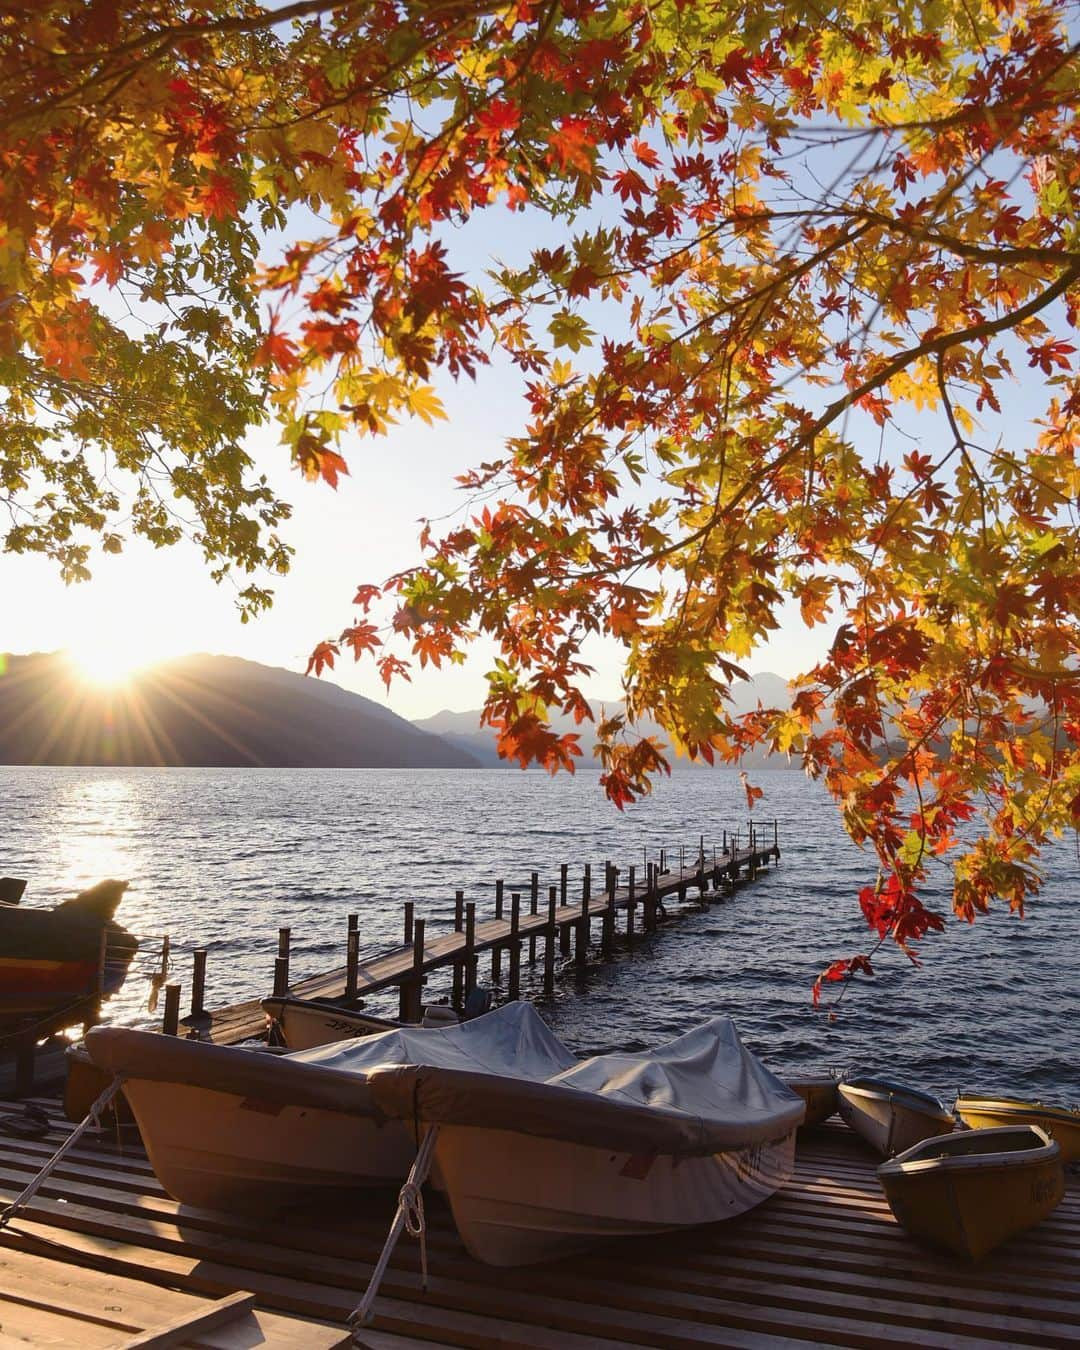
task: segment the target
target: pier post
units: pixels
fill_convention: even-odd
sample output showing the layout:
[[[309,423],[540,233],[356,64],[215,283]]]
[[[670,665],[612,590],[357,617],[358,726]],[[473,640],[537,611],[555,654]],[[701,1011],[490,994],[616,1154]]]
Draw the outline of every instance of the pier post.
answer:
[[[467,902],[465,916],[465,959],[464,964],[465,996],[466,1000],[476,986],[477,968],[477,961],[475,950],[476,902]]]
[[[497,985],[501,984],[501,958],[502,950],[497,940],[492,950],[492,960],[491,967],[493,984]],[[504,882],[501,878],[496,881],[495,906],[495,917],[498,921],[503,919],[504,899]]]
[[[165,998],[162,1029],[163,1034],[174,1036],[178,1035],[179,1029],[179,1013],[181,990],[181,984],[166,984],[165,989]]]
[[[509,965],[508,995],[511,1002],[520,999],[520,978],[521,944],[519,937],[520,909],[520,894],[514,891],[511,896]]]
[[[350,1001],[355,1001],[357,994],[359,955],[358,915],[353,914],[348,916],[346,967],[346,998]]]
[[[648,864],[646,893],[644,907],[644,927],[646,932],[654,932],[656,928],[656,904],[657,870],[658,864],[652,863]]]
[[[539,887],[539,874],[533,870],[530,881],[530,916],[538,915]],[[536,960],[537,938],[535,932],[529,937],[529,964],[534,964]]]
[[[606,903],[603,917],[601,942],[603,954],[610,955],[614,949],[616,902],[616,893],[618,882],[619,869],[610,863],[607,863],[607,874]]]
[[[748,825],[749,850],[748,873],[748,880],[755,880],[757,873],[756,840],[754,826],[752,820]]]
[[[199,948],[193,952],[193,962],[190,1015],[194,1018],[202,1017],[204,1011],[205,989],[205,976],[207,956],[207,949]]]
[[[626,930],[627,941],[632,946],[634,937],[636,897],[636,867],[632,864],[628,870],[628,886]]]
[[[575,958],[579,965],[585,963],[590,935],[590,923],[589,910],[591,894],[591,864],[586,863],[584,868],[581,916],[577,924]]]
[[[548,897],[548,922],[545,934],[543,986],[545,996],[550,998],[554,991],[555,957],[557,890],[556,886],[550,886]]]
[[[422,1019],[424,944],[426,920],[416,918],[413,931],[413,960],[411,976],[404,978],[399,987],[400,992],[399,1001],[400,1021],[416,1024],[420,1023]]]
[[[778,821],[774,817],[773,826],[773,850],[774,860],[778,862],[780,858],[780,852],[778,840]]]
[[[566,908],[568,899],[568,864],[563,863],[560,868],[559,899],[560,908]],[[571,934],[569,925],[564,925],[561,929],[559,935],[560,952],[563,957],[569,956],[571,949]]]
[[[275,997],[285,997],[288,991],[291,936],[291,928],[282,926],[279,930],[278,955],[275,961],[273,993]]]
[[[404,946],[411,946],[413,942],[414,932],[414,901],[406,901],[404,904]]]
[[[453,963],[451,1005],[458,1010],[462,1007],[464,995],[463,993],[464,977],[463,960],[458,956]],[[464,894],[463,890],[456,890],[455,895],[455,903],[454,924],[455,932],[462,933],[464,923]]]

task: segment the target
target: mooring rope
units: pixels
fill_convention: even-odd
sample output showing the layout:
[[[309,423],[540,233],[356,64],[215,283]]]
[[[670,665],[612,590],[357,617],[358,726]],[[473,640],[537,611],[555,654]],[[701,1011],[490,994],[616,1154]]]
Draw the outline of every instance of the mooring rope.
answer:
[[[86,1117],[70,1134],[21,1193],[0,1212],[0,1229],[4,1228],[22,1207],[33,1198],[55,1168],[91,1125],[99,1125],[98,1117],[119,1091],[123,1082],[123,1075],[117,1075],[92,1104]]]
[[[394,1249],[403,1231],[419,1239],[421,1252],[422,1290],[426,1293],[428,1278],[426,1243],[426,1226],[422,1195],[422,1187],[430,1170],[439,1126],[431,1126],[422,1141],[407,1178],[400,1191],[395,1215],[379,1258],[373,1271],[363,1298],[347,1319],[355,1345],[362,1345],[360,1338],[361,1329],[371,1322],[374,1303]]]

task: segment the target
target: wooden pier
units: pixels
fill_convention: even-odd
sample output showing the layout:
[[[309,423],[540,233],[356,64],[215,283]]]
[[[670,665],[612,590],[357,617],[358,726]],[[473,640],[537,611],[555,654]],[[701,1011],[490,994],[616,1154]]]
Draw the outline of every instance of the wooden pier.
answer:
[[[945,1350],[1039,1346],[1062,1350],[1080,1346],[1080,1177],[1072,1173],[1065,1200],[1047,1221],[973,1267],[914,1244],[893,1220],[874,1175],[876,1160],[853,1133],[837,1121],[800,1134],[795,1177],[780,1192],[743,1217],[681,1233],[599,1244],[590,1254],[539,1267],[495,1270],[469,1258],[438,1195],[427,1196],[430,1284],[421,1292],[417,1244],[399,1243],[376,1303],[374,1324],[358,1341],[371,1350],[430,1350],[452,1346],[484,1350],[613,1350],[634,1345],[689,1350],[722,1347],[941,1347]],[[380,1250],[394,1204],[393,1194],[371,1193],[336,1214],[300,1212],[272,1224],[178,1206],[161,1189],[136,1138],[121,1144],[107,1132],[86,1137],[0,1237],[0,1343],[67,1350],[157,1344],[308,1350],[341,1343],[347,1315],[360,1299]],[[221,1299],[253,1293],[263,1328],[228,1340],[225,1328],[167,1341],[134,1340],[136,1330],[214,1311]],[[40,1101],[55,1117],[48,1137],[35,1140],[1,1137],[0,1203],[13,1198],[51,1154],[69,1130],[56,1102]]]
[[[613,950],[620,917],[627,943],[655,931],[670,914],[664,901],[718,898],[742,881],[754,879],[780,857],[778,830],[775,821],[767,831],[750,828],[744,836],[725,834],[719,844],[707,848],[703,835],[690,858],[668,859],[664,850],[641,870],[606,864],[596,882],[587,863],[572,898],[568,864],[561,865],[557,882],[542,889],[539,872],[532,872],[527,890],[507,892],[502,880],[495,882],[494,914],[481,919],[475,903],[456,892],[452,931],[428,936],[426,919],[416,915],[414,901],[404,901],[402,944],[362,962],[359,950],[359,915],[349,915],[343,966],[290,983],[291,929],[281,929],[271,993],[354,1003],[367,996],[396,987],[399,991],[399,1017],[405,1021],[420,1021],[424,983],[434,971],[452,970],[451,1003],[460,1008],[479,979],[479,957],[490,953],[492,982],[511,1000],[520,997],[522,963],[543,960],[543,989],[552,994],[558,963],[571,960],[584,965],[598,923],[602,953]],[[206,951],[195,951],[189,1015],[180,1017],[181,986],[167,985],[162,1030],[223,1044],[236,1044],[265,1033],[266,1021],[260,997],[217,1009],[206,1009]]]

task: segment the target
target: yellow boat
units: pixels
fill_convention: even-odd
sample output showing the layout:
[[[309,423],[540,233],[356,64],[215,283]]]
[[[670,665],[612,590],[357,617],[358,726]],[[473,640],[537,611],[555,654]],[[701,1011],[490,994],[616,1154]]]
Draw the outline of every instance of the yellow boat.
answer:
[[[1080,1111],[1025,1100],[1002,1097],[989,1098],[961,1095],[956,1101],[956,1113],[965,1124],[973,1128],[1028,1124],[1037,1126],[1060,1145],[1064,1165],[1080,1162]]]
[[[1060,1146],[1034,1125],[963,1131],[926,1140],[878,1167],[877,1174],[896,1219],[913,1237],[976,1262],[1005,1241],[1034,1226],[1051,1213],[1063,1197],[1066,1185]]]
[[[807,1075],[786,1079],[787,1086],[801,1096],[806,1104],[806,1114],[800,1128],[819,1124],[830,1118],[838,1110],[838,1081],[829,1075]]]

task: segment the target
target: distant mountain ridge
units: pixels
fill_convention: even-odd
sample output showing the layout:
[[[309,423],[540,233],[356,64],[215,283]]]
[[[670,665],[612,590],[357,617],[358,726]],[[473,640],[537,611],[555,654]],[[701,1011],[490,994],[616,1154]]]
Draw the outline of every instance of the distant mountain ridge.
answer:
[[[466,749],[416,726],[373,701],[328,682],[238,658],[200,654],[173,659],[136,674],[121,688],[96,687],[80,679],[63,653],[8,656],[6,672],[0,680],[0,764],[93,765],[208,767],[399,767],[478,768],[478,760]]]
[[[431,717],[417,720],[413,725],[439,735],[446,741],[471,754],[485,767],[514,767],[498,757],[494,735],[490,728],[480,725],[480,709],[463,712],[443,711]],[[760,704],[765,707],[782,707],[788,704],[790,697],[787,681],[778,675],[764,672],[733,687],[731,707],[736,714],[752,711]],[[598,760],[591,754],[596,723],[575,724],[573,717],[555,714],[552,718],[552,727],[561,734],[576,732],[581,737],[582,757],[576,762],[583,767],[598,765]],[[788,765],[785,757],[758,752],[745,758],[744,765],[749,768],[766,766],[779,769]],[[634,729],[638,734],[654,736],[667,745],[667,736],[655,722],[649,720],[636,724]],[[620,702],[603,703],[594,700],[591,706],[598,721],[601,706],[610,714],[623,709]],[[673,771],[707,766],[671,755],[670,760]]]

